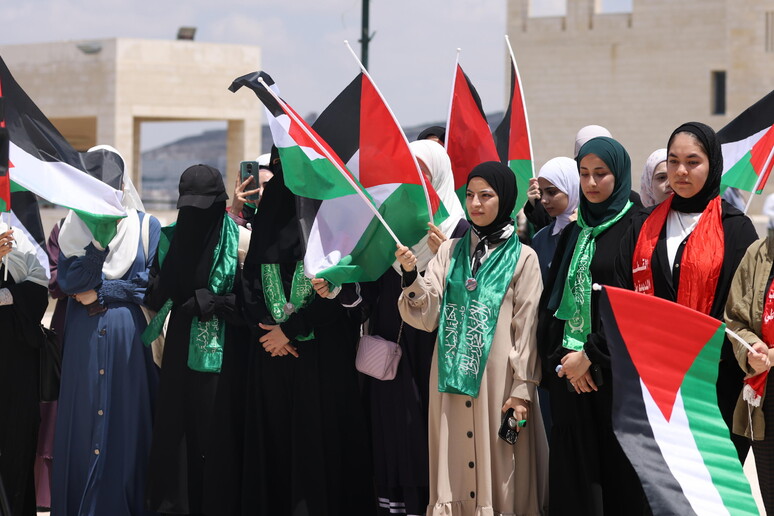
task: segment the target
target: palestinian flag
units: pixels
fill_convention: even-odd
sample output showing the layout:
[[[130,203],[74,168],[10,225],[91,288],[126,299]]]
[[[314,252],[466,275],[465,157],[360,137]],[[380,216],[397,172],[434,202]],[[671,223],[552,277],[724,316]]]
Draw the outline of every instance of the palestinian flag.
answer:
[[[253,90],[266,107],[271,131],[282,160],[286,184],[300,199],[300,217],[306,241],[305,272],[323,278],[336,285],[352,282],[376,280],[394,261],[395,243],[389,233],[358,194],[358,190],[374,205],[403,245],[413,245],[425,235],[430,218],[422,180],[405,137],[370,79],[362,73],[346,88],[320,116],[312,128],[285,103],[280,104],[257,80],[261,76],[268,86],[274,83],[268,75],[256,72],[236,79],[230,88],[233,92],[245,85]],[[434,191],[428,186],[431,206],[437,223],[446,216]],[[335,167],[334,162],[346,173],[346,177]]]
[[[4,103],[5,99],[2,96],[2,91],[0,91],[0,212],[8,212],[11,208],[11,195],[9,171],[9,160],[8,156],[9,150],[9,140],[7,128],[5,127],[4,114]]]
[[[114,189],[88,174],[87,170],[101,167],[101,163],[90,162],[88,168],[84,165],[83,156],[70,145],[32,101],[14,79],[4,62],[0,58],[0,86],[4,101],[4,119],[9,137],[9,172],[12,190],[28,190],[53,203],[73,210],[81,217],[92,232],[96,240],[106,246],[115,235],[117,221],[126,215],[121,203],[123,192]]]
[[[761,194],[774,164],[774,159],[769,159],[774,143],[774,91],[772,91],[733,120],[717,133],[721,142],[724,162],[724,172],[721,182],[721,193],[730,187]]]
[[[463,207],[465,207],[465,188],[468,174],[476,165],[488,161],[500,161],[495,143],[483,109],[479,95],[468,77],[457,62],[455,70],[446,134],[445,147],[450,158],[454,177],[454,187],[459,197]]]
[[[527,200],[527,193],[530,178],[534,177],[534,167],[526,107],[522,91],[520,75],[515,59],[511,54],[512,61],[511,78],[511,92],[507,109],[503,120],[495,130],[494,137],[500,160],[511,168],[516,177],[518,195],[514,210],[514,214],[521,210]]]
[[[619,442],[638,474],[649,502],[653,514],[694,515],[758,515],[758,510],[725,424],[718,409],[715,383],[726,326],[720,321],[680,305],[655,297],[611,287],[604,287],[600,310],[611,354],[613,373],[613,427]]]
[[[12,208],[11,213],[11,225],[16,228],[22,231],[35,248],[35,253],[38,260],[41,265],[46,271],[46,276],[50,278],[50,267],[45,235],[42,224],[40,215],[39,206],[36,196],[31,192],[22,190],[15,192],[13,188],[10,195]]]

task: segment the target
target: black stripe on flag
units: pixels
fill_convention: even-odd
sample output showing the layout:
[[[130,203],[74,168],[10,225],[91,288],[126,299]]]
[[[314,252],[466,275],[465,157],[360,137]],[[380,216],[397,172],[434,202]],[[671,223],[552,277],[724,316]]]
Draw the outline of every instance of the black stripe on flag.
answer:
[[[511,85],[508,106],[503,119],[493,133],[493,136],[498,154],[502,163],[507,165],[508,161],[510,138],[511,119],[513,95],[516,82],[516,78],[515,69],[511,63]]]
[[[662,455],[648,420],[639,376],[620,331],[606,292],[602,292],[599,307],[610,353],[613,372],[613,401],[612,410],[613,428],[618,441],[638,475],[654,515],[676,515],[687,516],[696,514],[670,470]]]
[[[312,127],[329,145],[332,149],[342,160],[346,165],[358,150],[360,146],[360,125],[362,82],[363,75],[361,72],[330,104],[319,116]]]
[[[717,133],[721,143],[727,143],[739,141],[770,127],[774,124],[774,90],[747,109],[721,129]]]
[[[275,84],[272,78],[266,73],[262,71],[258,71],[244,75],[233,80],[228,89],[232,92],[238,91],[241,87],[245,86],[253,91],[271,114],[276,118],[284,114],[284,111],[280,105],[259,81],[259,78],[262,78],[264,82],[276,92]]]

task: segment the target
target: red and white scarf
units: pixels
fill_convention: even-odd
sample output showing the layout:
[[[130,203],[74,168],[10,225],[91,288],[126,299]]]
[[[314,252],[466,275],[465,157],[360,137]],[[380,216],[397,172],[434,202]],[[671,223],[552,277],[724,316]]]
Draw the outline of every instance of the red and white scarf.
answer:
[[[774,342],[774,283],[773,281],[765,297],[761,328],[761,334],[763,342],[771,349]],[[765,371],[744,379],[743,398],[751,405],[756,407],[760,405],[765,389],[769,372]]]
[[[696,227],[688,238],[680,263],[680,275],[677,297],[677,303],[703,313],[710,314],[723,262],[724,252],[724,233],[722,223],[722,211],[720,197],[715,197],[705,208]],[[660,234],[669,213],[673,197],[672,195],[655,209],[645,221],[639,235],[632,259],[632,269],[634,290],[649,295],[654,295],[652,264],[652,257]]]

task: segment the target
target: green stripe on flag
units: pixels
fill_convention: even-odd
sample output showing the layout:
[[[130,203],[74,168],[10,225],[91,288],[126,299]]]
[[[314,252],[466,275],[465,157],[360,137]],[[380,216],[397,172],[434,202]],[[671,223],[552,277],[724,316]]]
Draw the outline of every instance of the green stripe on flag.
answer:
[[[74,212],[81,218],[92,234],[93,238],[105,249],[117,233],[117,222],[126,216],[118,216],[100,215],[80,210],[73,209]]]
[[[335,285],[363,281],[375,281],[388,269],[395,260],[395,242],[378,219],[373,217],[355,247],[349,255],[342,257],[338,264],[317,273],[316,277],[325,279]],[[427,224],[429,220],[426,209],[420,209],[426,206],[424,189],[421,185],[403,184],[390,195],[380,207],[379,211],[403,244],[409,246],[414,245],[427,234]],[[449,216],[442,204],[434,215],[434,221],[437,226]],[[421,207],[419,210],[406,210],[411,206]]]
[[[753,167],[751,162],[752,158],[751,152],[748,152],[723,175],[721,181],[721,194],[726,188],[731,187],[750,192],[754,189],[758,179],[758,174]],[[758,193],[762,192],[759,189]]]
[[[517,191],[518,193],[514,210],[512,215],[515,221],[518,212],[523,208],[527,201],[527,193],[529,186],[529,181],[533,176],[532,160],[509,160],[509,168],[514,172],[516,179]]]
[[[731,515],[755,515],[759,514],[749,486],[738,458],[736,450],[730,439],[728,428],[722,418],[718,408],[715,382],[720,354],[725,334],[725,325],[721,324],[713,336],[696,358],[693,364],[686,374],[680,390],[691,432],[715,487]]]
[[[332,199],[352,194],[355,191],[353,187],[336,167],[326,158],[311,159],[300,146],[278,148],[282,163],[286,185],[294,194],[313,199],[324,200]]]
[[[10,190],[12,193],[15,192],[21,192],[28,191],[28,190],[14,181],[12,180],[10,183]]]

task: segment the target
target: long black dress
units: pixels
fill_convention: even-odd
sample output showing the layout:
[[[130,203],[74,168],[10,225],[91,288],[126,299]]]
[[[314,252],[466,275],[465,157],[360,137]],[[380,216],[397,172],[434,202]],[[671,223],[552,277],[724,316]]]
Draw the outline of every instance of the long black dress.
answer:
[[[541,310],[538,331],[538,340],[544,367],[543,384],[550,392],[552,420],[550,464],[549,506],[552,515],[638,515],[643,513],[644,496],[637,476],[614,435],[612,424],[612,373],[610,367],[610,356],[598,311],[599,292],[591,292],[591,315],[592,329],[584,348],[592,363],[601,365],[603,383],[596,392],[579,394],[568,391],[566,379],[557,377],[555,368],[569,350],[562,348],[564,321],[556,319],[547,307],[569,238],[573,233],[574,221],[562,232],[540,304]],[[621,240],[628,232],[635,209],[633,207],[615,224],[596,238],[596,250],[590,266],[592,281],[603,284],[615,284],[615,265]]]
[[[748,217],[728,203],[722,201],[722,222],[724,234],[724,258],[713,301],[710,316],[723,321],[725,307],[732,279],[737,268],[748,247],[758,238],[754,226]],[[731,343],[726,338],[721,351],[717,385],[718,402],[722,417],[731,431],[734,410],[742,387],[744,374],[736,361]],[[654,295],[661,298],[676,302],[679,283],[680,264],[688,237],[679,245],[672,269],[670,271],[666,241],[666,224],[664,224],[652,257],[652,268]],[[656,207],[652,207],[645,211],[633,221],[630,230],[621,243],[620,254],[616,264],[616,284],[622,288],[633,289],[632,270],[632,258],[640,231],[647,217]],[[737,450],[740,461],[744,462],[750,443],[745,437],[731,433],[731,438]]]
[[[34,465],[40,419],[39,406],[39,353],[42,342],[42,333],[39,325],[47,306],[47,287],[28,281],[17,283],[9,272],[7,282],[3,282],[4,267],[0,265],[0,288],[8,288],[13,297],[13,304],[0,307],[0,327],[3,333],[0,344],[0,474],[13,516],[30,516],[36,514]]]
[[[248,394],[244,442],[243,515],[297,516],[312,515],[328,516],[373,514],[375,510],[367,431],[354,362],[359,320],[351,317],[338,301],[314,297],[310,304],[293,315],[281,328],[297,349],[299,357],[287,356],[271,357],[257,341],[265,333],[256,324],[275,324],[265,305],[263,291],[258,274],[256,281],[246,281],[245,305],[252,334],[248,363]],[[285,296],[289,296],[295,262],[280,265]],[[294,339],[314,330],[314,339],[300,342]]]

